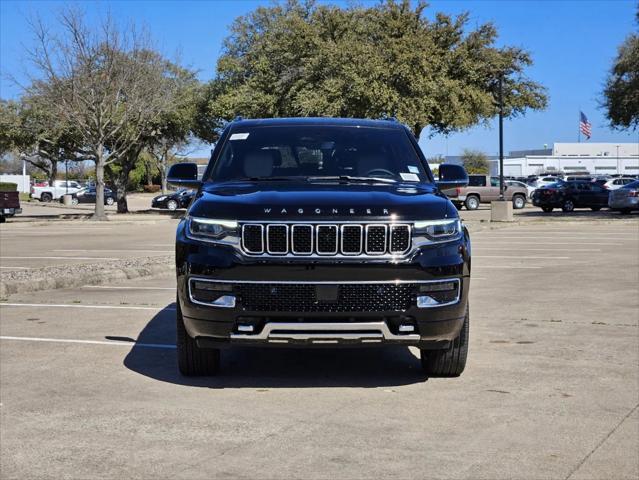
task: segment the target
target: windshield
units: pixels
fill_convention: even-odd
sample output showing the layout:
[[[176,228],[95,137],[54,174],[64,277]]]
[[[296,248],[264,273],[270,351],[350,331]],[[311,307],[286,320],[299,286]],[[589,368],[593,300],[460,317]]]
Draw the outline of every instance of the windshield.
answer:
[[[271,180],[338,181],[369,181],[373,179],[387,183],[400,182],[430,182],[429,177],[404,129],[333,126],[281,126],[239,128],[229,135],[208,178],[217,182],[249,179],[267,181]]]

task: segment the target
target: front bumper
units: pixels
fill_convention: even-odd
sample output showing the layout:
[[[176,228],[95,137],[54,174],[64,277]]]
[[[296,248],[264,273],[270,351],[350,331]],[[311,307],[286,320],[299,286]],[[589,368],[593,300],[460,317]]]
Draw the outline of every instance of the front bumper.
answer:
[[[232,248],[202,243],[186,238],[179,226],[176,251],[178,298],[187,332],[203,347],[217,347],[236,344],[289,346],[398,344],[418,346],[422,348],[446,348],[459,333],[466,315],[470,275],[470,241],[467,234],[459,241],[424,248],[402,263],[356,259],[339,261],[328,259],[315,260],[253,259],[239,256]],[[247,301],[235,290],[238,285],[252,284],[262,288],[266,285],[334,285],[341,289],[346,285],[381,285],[380,295],[385,295],[384,287],[400,284],[420,285],[434,283],[455,282],[458,293],[453,302],[444,302],[440,305],[417,305],[418,292],[403,308],[373,299],[372,303],[385,306],[379,309],[362,307],[360,302],[356,311],[344,310],[343,305],[318,310],[306,303],[304,308],[288,311],[280,306],[271,310]],[[192,294],[190,287],[195,280],[228,285],[228,295],[216,306],[198,301]]]

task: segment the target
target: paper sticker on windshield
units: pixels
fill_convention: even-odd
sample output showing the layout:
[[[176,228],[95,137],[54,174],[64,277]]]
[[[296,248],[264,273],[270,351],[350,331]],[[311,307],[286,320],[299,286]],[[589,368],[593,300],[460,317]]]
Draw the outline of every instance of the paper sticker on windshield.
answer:
[[[411,173],[400,173],[401,178],[405,181],[419,182],[419,177],[417,174]]]
[[[249,137],[249,133],[234,133],[230,136],[230,140],[244,140],[248,138]]]
[[[410,173],[419,174],[419,170],[417,166],[410,165],[407,167]]]

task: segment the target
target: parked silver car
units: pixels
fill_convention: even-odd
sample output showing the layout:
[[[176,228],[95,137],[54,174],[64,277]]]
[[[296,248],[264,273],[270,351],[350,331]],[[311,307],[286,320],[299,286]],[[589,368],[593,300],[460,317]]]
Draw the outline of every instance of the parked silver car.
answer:
[[[617,189],[610,191],[608,203],[610,208],[621,212],[622,213],[629,213],[633,210],[639,210],[639,181],[635,181]]]

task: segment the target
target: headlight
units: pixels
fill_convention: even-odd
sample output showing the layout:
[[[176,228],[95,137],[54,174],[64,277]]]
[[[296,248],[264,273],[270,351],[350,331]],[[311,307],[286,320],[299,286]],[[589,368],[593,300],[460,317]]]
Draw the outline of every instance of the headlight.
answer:
[[[413,236],[417,244],[449,241],[458,239],[461,235],[462,229],[462,225],[460,219],[422,221],[418,221],[414,223],[413,232]]]
[[[158,197],[154,200],[158,201],[162,201],[166,199],[168,197],[166,196],[162,196]]]
[[[226,244],[239,244],[239,230],[237,221],[211,219],[205,218],[187,217],[187,228],[188,236],[195,239],[200,240]]]

